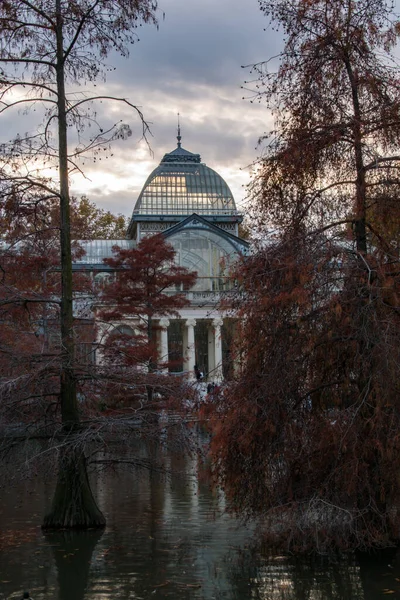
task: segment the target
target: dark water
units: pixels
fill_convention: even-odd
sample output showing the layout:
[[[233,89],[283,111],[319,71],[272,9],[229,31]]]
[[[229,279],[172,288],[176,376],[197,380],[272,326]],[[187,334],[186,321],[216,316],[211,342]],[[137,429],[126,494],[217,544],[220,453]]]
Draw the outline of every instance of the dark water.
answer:
[[[366,559],[353,556],[309,559],[290,556],[277,556],[255,550],[253,544],[256,532],[239,524],[225,514],[223,498],[198,476],[196,459],[170,458],[170,467],[187,475],[168,479],[158,474],[145,473],[140,476],[125,471],[99,474],[93,481],[96,495],[107,518],[108,526],[104,532],[66,533],[43,536],[40,529],[41,518],[49,505],[52,487],[41,475],[4,492],[0,501],[0,600],[20,598],[24,589],[30,590],[34,600],[72,600],[151,599],[170,598],[176,600],[202,599],[261,600],[330,600],[400,598],[400,556],[388,555]]]

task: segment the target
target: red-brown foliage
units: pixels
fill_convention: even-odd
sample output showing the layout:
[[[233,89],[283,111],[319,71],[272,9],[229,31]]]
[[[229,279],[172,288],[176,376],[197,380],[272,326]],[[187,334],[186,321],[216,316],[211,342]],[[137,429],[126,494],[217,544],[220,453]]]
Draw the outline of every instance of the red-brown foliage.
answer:
[[[187,290],[195,284],[197,274],[175,264],[175,251],[171,245],[166,242],[161,234],[142,239],[136,248],[125,250],[117,247],[114,249],[115,257],[103,261],[115,271],[115,280],[109,283],[102,291],[100,317],[109,322],[130,322],[134,331],[127,337],[123,332],[119,335],[108,336],[105,348],[105,355],[111,362],[118,363],[122,366],[143,365],[152,365],[153,371],[158,363],[156,337],[157,325],[155,320],[167,316],[178,316],[178,309],[188,305],[187,297],[183,290]],[[168,361],[163,357],[163,367]]]
[[[391,264],[378,264],[375,256],[366,256],[373,275],[368,281],[354,253],[344,247],[331,247],[326,240],[292,240],[260,251],[248,259],[238,274],[242,284],[241,294],[236,303],[240,332],[236,339],[236,352],[241,366],[236,378],[219,397],[214,409],[212,449],[216,471],[234,508],[246,516],[266,516],[270,537],[287,547],[324,549],[332,544],[341,547],[386,544],[396,537],[400,520],[397,509],[400,492],[400,377],[400,319],[397,297],[400,290],[400,277]]]
[[[274,110],[276,130],[262,140],[267,144],[252,189],[252,211],[258,225],[258,247],[237,273],[242,287],[234,308],[241,319],[236,343],[239,366],[235,382],[227,386],[214,411],[213,457],[216,472],[234,508],[243,514],[266,518],[268,535],[291,548],[365,547],[388,544],[399,538],[400,462],[400,322],[399,318],[400,266],[398,248],[398,176],[400,129],[399,119],[400,95],[399,77],[390,53],[400,33],[391,5],[384,0],[294,0],[260,0],[260,7],[285,34],[285,44],[276,70],[268,61],[254,65],[259,77],[256,93]]]

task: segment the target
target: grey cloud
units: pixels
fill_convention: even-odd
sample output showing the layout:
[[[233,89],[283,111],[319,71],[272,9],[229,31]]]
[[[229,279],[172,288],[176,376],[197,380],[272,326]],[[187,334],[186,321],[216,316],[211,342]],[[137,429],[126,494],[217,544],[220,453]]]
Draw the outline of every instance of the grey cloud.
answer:
[[[269,57],[275,50],[279,40],[279,35],[273,31],[263,32],[268,23],[259,10],[257,0],[218,0],[218,2],[206,0],[165,0],[162,6],[166,14],[165,21],[160,20],[159,31],[147,26],[141,29],[141,40],[132,49],[129,61],[124,61],[115,56],[118,70],[131,84],[150,82],[156,91],[160,82],[163,87],[168,81],[179,82],[184,89],[186,82],[195,81],[199,83],[226,85],[240,85],[247,75],[240,65],[251,64]]]
[[[161,10],[166,12],[165,22],[160,16],[159,30],[146,25],[138,30],[142,41],[132,47],[130,58],[125,60],[118,56],[110,56],[107,62],[117,70],[109,72],[106,84],[98,82],[95,91],[124,97],[140,106],[151,125],[153,137],[149,140],[154,153],[153,159],[138,143],[141,136],[141,127],[136,115],[129,108],[113,103],[96,103],[95,108],[99,123],[105,128],[120,120],[131,124],[133,136],[124,142],[114,142],[109,160],[97,161],[95,168],[90,157],[86,158],[84,168],[95,172],[112,173],[120,182],[121,190],[112,194],[95,180],[88,196],[103,208],[117,212],[130,213],[145,178],[140,182],[125,181],[130,169],[145,164],[145,171],[148,175],[157,165],[165,152],[171,151],[176,145],[176,113],[180,112],[184,147],[193,152],[200,153],[204,162],[213,169],[238,169],[238,181],[228,181],[237,198],[244,195],[240,182],[249,180],[246,173],[240,171],[255,160],[258,153],[256,147],[258,137],[269,129],[270,116],[265,107],[252,104],[241,98],[250,94],[241,90],[244,80],[249,78],[249,72],[240,66],[263,60],[276,53],[280,40],[278,34],[262,30],[269,25],[259,10],[257,0],[160,0]],[[18,121],[17,116],[15,120],[6,124],[8,133]],[[80,195],[79,183],[76,179],[73,192]],[[86,130],[83,135],[89,137],[92,130]]]

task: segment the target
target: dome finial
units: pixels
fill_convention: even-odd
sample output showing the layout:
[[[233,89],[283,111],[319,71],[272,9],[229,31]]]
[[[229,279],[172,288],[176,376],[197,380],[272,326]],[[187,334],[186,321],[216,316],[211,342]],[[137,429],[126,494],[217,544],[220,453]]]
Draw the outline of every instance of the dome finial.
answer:
[[[178,143],[177,145],[179,149],[181,146],[181,142],[180,125],[180,118],[179,120],[180,115],[181,114],[177,113],[178,121],[178,133],[177,138]]]

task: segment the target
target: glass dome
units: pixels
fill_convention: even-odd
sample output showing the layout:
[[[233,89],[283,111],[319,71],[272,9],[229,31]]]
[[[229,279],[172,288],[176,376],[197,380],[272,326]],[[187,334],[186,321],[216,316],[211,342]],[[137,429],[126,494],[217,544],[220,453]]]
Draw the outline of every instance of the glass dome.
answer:
[[[237,213],[233,196],[228,186],[219,174],[201,162],[200,155],[189,152],[179,146],[174,151],[165,155],[160,164],[149,176],[135,205],[134,215],[190,215],[194,213],[206,215],[231,215]]]

